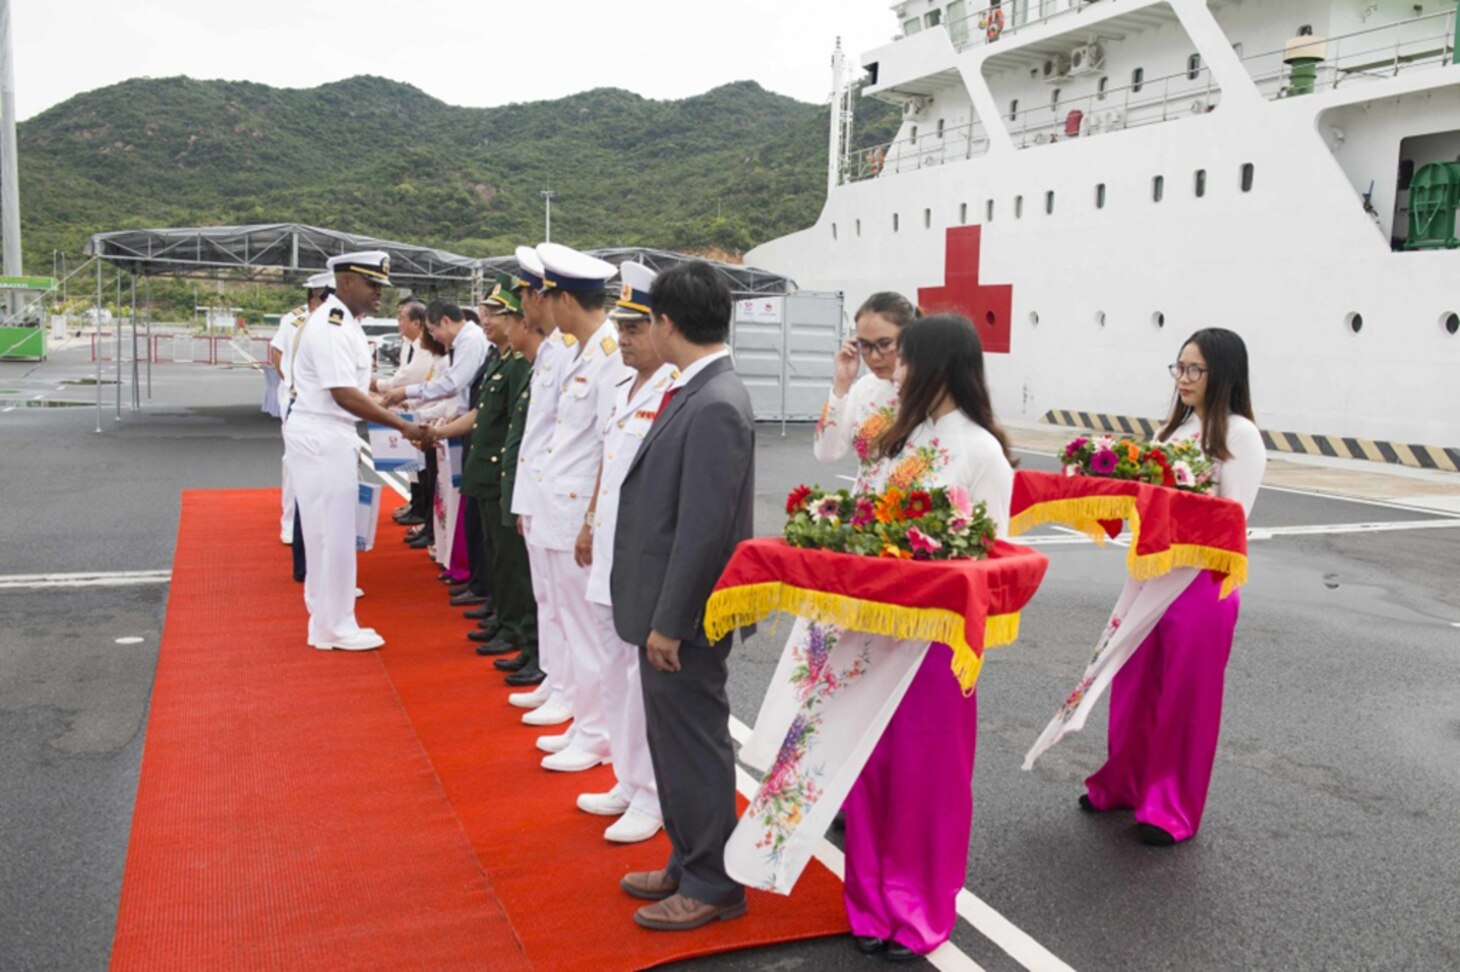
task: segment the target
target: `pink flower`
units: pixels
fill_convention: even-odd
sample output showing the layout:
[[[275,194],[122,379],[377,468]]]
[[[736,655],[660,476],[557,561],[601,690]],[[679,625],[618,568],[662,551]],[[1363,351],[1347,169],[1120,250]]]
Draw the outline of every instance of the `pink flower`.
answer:
[[[948,527],[949,531],[954,534],[958,534],[964,532],[970,525],[970,521],[966,516],[960,515],[956,515],[949,520]]]
[[[917,552],[934,553],[942,549],[943,544],[914,527],[909,529],[906,536],[910,546]]]
[[[1102,448],[1091,457],[1090,464],[1091,471],[1096,475],[1109,476],[1117,467],[1119,460],[1115,452],[1107,448]]]
[[[857,499],[852,517],[850,521],[851,525],[856,528],[862,528],[875,521],[875,504],[870,498],[862,497]]]
[[[1068,458],[1073,458],[1075,454],[1089,442],[1088,438],[1080,437],[1070,442],[1065,448],[1064,455]]]
[[[1179,487],[1189,488],[1195,484],[1195,477],[1189,465],[1184,461],[1177,461],[1171,466],[1175,484]]]
[[[961,517],[967,518],[971,516],[973,509],[973,503],[967,490],[960,486],[952,486],[947,491],[948,499],[955,512]]]

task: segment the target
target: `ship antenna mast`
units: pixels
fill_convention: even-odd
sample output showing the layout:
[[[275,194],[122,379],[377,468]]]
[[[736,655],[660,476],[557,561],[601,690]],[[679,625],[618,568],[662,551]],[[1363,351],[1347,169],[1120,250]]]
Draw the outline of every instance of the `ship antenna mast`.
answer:
[[[845,54],[838,36],[832,59],[833,82],[830,103],[830,138],[828,168],[828,190],[833,189],[841,183],[844,164],[851,149],[853,125],[855,87],[849,83]]]

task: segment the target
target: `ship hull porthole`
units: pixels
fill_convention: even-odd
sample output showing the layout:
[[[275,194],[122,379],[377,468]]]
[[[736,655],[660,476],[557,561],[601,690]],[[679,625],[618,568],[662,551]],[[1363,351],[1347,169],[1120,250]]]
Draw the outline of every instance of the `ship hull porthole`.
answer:
[[[1440,324],[1443,329],[1448,335],[1453,336],[1460,332],[1460,314],[1453,312],[1447,312],[1440,317]]]
[[[1364,323],[1362,315],[1356,312],[1351,312],[1345,316],[1345,327],[1352,333],[1356,335],[1360,333],[1363,327]]]

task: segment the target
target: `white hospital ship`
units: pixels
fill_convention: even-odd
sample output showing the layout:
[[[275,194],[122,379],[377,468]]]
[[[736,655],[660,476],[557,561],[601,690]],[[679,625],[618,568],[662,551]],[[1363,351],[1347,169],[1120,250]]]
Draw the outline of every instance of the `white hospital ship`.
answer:
[[[836,52],[828,198],[815,226],[754,248],[745,262],[793,277],[802,289],[843,291],[849,309],[874,290],[900,289],[930,308],[957,307],[974,319],[990,351],[990,378],[1000,415],[1035,420],[1062,409],[1133,417],[1163,414],[1171,388],[1165,369],[1190,331],[1212,325],[1235,328],[1251,349],[1258,424],[1305,441],[1382,440],[1386,453],[1420,443],[1446,468],[1460,447],[1460,261],[1454,216],[1460,193],[1460,67],[1456,65],[1457,3],[1348,0],[1006,0],[998,4],[909,0],[894,5],[898,34],[891,42],[863,55],[860,79]],[[897,140],[877,146],[857,141],[854,118],[859,96],[891,102],[903,112]]]

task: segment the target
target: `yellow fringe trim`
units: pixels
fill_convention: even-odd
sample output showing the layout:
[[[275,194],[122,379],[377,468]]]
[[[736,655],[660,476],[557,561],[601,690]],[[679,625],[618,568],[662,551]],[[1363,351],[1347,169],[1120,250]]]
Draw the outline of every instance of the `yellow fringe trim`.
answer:
[[[707,604],[704,627],[712,644],[739,628],[762,621],[777,610],[813,621],[904,640],[935,641],[948,644],[953,651],[952,670],[965,695],[972,695],[983,661],[966,640],[964,617],[941,608],[912,608],[801,588],[775,581],[716,590]],[[1013,643],[1018,637],[1020,616],[1017,612],[986,618],[984,648],[999,647]]]
[[[1096,496],[1056,500],[1034,504],[1010,520],[1010,536],[1017,536],[1045,523],[1059,523],[1088,534],[1098,545],[1103,545],[1108,537],[1100,520],[1127,520],[1132,538],[1127,559],[1128,574],[1134,579],[1147,580],[1163,575],[1178,567],[1189,567],[1215,571],[1226,575],[1221,586],[1220,598],[1224,599],[1247,581],[1247,557],[1243,554],[1203,545],[1174,544],[1164,552],[1146,555],[1137,554],[1141,525],[1134,496]]]

